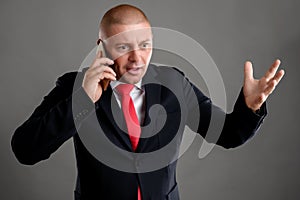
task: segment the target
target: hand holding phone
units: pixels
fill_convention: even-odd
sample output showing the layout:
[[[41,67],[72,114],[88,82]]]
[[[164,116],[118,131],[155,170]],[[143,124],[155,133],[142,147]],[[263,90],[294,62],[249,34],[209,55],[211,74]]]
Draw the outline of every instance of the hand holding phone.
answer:
[[[104,47],[103,42],[99,39],[97,43],[98,43],[97,50],[96,49],[96,54],[100,53],[98,52],[101,51],[102,53],[102,57],[108,57],[107,54],[106,49]],[[106,91],[108,86],[110,82],[110,80],[105,78],[100,82],[100,84],[104,91]],[[112,66],[111,64],[110,66]]]
[[[106,90],[111,80],[116,80],[116,75],[115,71],[111,67],[114,63],[114,61],[108,58],[103,56],[103,54],[105,55],[106,53],[102,46],[102,50],[100,49],[101,45],[98,49],[97,54],[95,59],[86,72],[85,72],[82,84],[83,89],[94,103],[99,100],[102,94],[102,92]]]

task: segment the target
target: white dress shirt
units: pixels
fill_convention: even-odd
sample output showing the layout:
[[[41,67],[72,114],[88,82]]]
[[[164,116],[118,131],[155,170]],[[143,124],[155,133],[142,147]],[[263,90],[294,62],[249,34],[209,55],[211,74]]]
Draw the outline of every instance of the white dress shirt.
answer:
[[[142,124],[144,120],[145,114],[145,107],[144,103],[145,97],[145,92],[142,86],[141,85],[141,80],[133,86],[136,86],[131,90],[130,95],[133,101],[137,116],[139,120],[140,124]],[[121,96],[116,89],[116,87],[120,84],[125,84],[119,81],[111,81],[110,84],[119,106],[121,109]]]

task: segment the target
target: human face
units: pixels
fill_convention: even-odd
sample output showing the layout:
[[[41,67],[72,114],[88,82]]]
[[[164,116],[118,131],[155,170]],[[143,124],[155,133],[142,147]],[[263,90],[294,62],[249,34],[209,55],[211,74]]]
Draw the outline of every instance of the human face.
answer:
[[[146,72],[152,55],[152,34],[150,26],[148,22],[142,22],[142,23],[126,25],[120,24],[115,24],[110,26],[105,32],[105,36],[104,40],[105,48],[108,53],[110,58],[114,60],[114,64],[113,68],[117,75],[117,79],[120,81],[132,84],[134,84],[138,82],[142,79]]]

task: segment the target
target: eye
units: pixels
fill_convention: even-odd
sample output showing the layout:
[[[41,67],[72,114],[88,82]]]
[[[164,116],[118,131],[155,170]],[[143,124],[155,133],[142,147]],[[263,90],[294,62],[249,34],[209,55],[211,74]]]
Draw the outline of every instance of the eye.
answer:
[[[146,43],[142,43],[141,46],[142,49],[146,49],[151,47],[151,43],[149,42],[144,42]]]
[[[124,44],[125,45],[121,44],[123,45],[118,45],[117,48],[117,50],[121,52],[128,51],[130,49],[129,46]]]

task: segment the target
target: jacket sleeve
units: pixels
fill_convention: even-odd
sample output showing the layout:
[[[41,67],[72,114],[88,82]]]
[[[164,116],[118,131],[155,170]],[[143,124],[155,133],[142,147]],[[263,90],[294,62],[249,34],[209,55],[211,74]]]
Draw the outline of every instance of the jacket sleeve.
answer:
[[[23,164],[32,165],[42,160],[49,158],[51,154],[57,150],[63,143],[77,133],[74,120],[77,120],[80,124],[94,109],[94,105],[80,86],[73,94],[73,87],[77,72],[70,72],[57,79],[56,86],[44,98],[40,105],[36,108],[30,117],[20,126],[16,129],[11,141],[12,150],[19,162]],[[74,98],[73,104],[76,104],[76,111],[73,111],[72,100]]]
[[[234,110],[230,113],[226,113],[221,109],[212,103],[212,101],[207,97],[195,86],[191,83],[184,77],[184,88],[186,100],[186,104],[188,109],[188,124],[191,129],[198,132],[207,142],[216,144],[228,149],[229,148],[233,148],[242,145],[256,133],[263,121],[267,113],[266,103],[263,104],[258,112],[254,112],[246,106],[242,89],[234,106]],[[198,110],[199,116],[195,116]],[[194,119],[200,119],[196,123]]]

